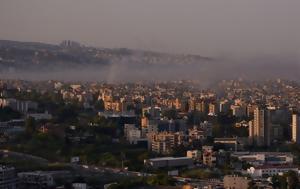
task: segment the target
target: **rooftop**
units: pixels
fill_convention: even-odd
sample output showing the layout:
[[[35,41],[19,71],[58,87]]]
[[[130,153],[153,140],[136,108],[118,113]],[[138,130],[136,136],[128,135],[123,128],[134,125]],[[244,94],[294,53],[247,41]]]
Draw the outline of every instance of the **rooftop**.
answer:
[[[15,168],[3,165],[0,165],[0,171],[10,170],[14,170]]]
[[[161,157],[159,158],[153,158],[148,160],[153,161],[163,161],[166,160],[164,161],[171,160],[179,160],[183,159],[181,160],[192,159],[188,157]]]
[[[281,169],[292,168],[298,168],[298,166],[290,164],[285,164],[277,165],[265,164],[267,165],[263,165],[255,167],[257,169],[273,169],[277,168]]]

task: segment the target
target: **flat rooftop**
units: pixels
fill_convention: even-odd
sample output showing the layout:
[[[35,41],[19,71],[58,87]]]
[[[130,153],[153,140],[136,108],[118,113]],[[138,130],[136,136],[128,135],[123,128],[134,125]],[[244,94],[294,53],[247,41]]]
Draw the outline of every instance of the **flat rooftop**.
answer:
[[[160,161],[175,160],[182,160],[191,159],[193,158],[185,157],[162,157],[158,158],[153,158],[148,160],[153,161]]]

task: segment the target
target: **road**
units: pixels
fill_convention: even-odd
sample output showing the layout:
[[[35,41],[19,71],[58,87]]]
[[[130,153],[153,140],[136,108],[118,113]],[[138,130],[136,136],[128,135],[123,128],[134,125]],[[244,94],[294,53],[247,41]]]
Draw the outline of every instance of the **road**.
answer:
[[[90,174],[99,173],[104,174],[109,173],[115,175],[121,176],[140,177],[144,176],[145,177],[154,176],[155,174],[146,173],[142,172],[130,171],[125,169],[117,168],[106,167],[91,165],[77,164],[67,163],[66,166],[69,166],[76,170],[80,172],[85,172]],[[193,183],[196,185],[209,185],[207,184],[216,185],[221,185],[223,184],[221,180],[217,179],[197,179],[181,177],[177,176],[173,176],[174,179],[179,183]],[[15,152],[3,149],[0,149],[0,155],[15,157],[24,159],[28,159],[36,161],[42,164],[49,164],[49,162],[47,159],[40,157],[18,152]]]
[[[38,163],[43,164],[47,164],[50,162],[47,159],[36,156],[35,156],[28,154],[17,152],[10,151],[5,149],[0,149],[0,155],[6,156],[9,157],[14,157],[22,159],[32,160],[37,162]]]

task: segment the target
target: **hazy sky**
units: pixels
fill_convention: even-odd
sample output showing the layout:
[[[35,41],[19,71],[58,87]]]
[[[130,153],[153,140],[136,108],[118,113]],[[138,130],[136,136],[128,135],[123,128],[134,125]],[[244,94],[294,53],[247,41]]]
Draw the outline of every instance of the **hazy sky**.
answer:
[[[88,45],[104,47],[123,47],[182,53],[194,53],[209,56],[231,53],[238,54],[274,53],[279,54],[300,54],[300,0],[0,0],[0,39],[5,39],[29,41],[36,41],[57,43],[64,39],[72,39]]]

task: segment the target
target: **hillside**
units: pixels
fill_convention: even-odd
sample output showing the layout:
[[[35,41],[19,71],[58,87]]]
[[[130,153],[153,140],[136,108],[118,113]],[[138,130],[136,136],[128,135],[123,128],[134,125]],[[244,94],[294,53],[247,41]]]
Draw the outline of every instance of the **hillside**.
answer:
[[[73,69],[85,67],[103,67],[115,63],[119,64],[126,63],[133,64],[137,66],[150,65],[182,65],[189,64],[202,63],[212,60],[209,58],[196,55],[178,55],[146,51],[126,49],[124,48],[120,49],[98,48],[84,46],[72,41],[65,41],[58,45],[54,45],[34,42],[23,42],[0,40],[0,72],[39,71],[59,71],[72,68]]]

